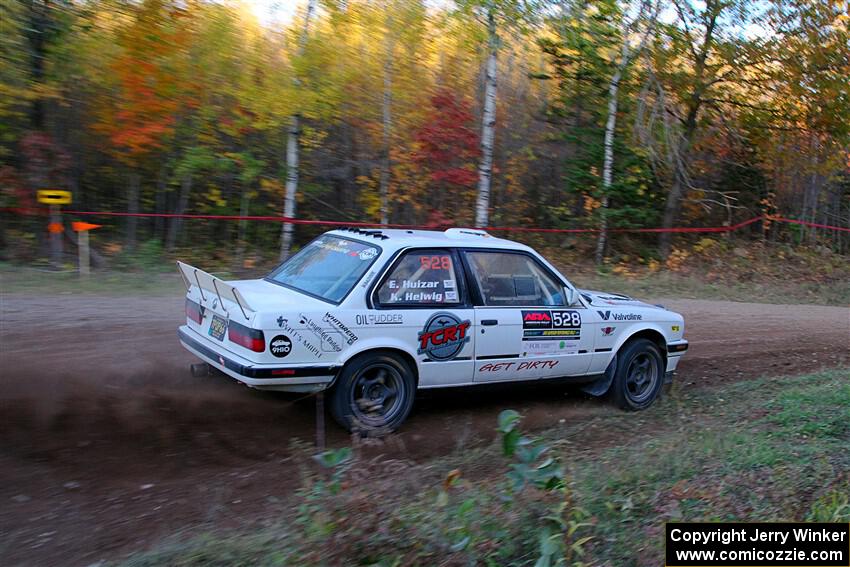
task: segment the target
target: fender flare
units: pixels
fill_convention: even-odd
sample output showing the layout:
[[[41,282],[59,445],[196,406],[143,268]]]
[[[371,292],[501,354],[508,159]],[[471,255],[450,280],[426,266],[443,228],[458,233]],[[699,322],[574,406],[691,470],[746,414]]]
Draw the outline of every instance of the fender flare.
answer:
[[[402,341],[392,341],[388,342],[384,339],[371,339],[347,350],[344,356],[339,359],[339,368],[329,388],[334,385],[343,367],[353,359],[366,353],[377,351],[383,351],[394,352],[400,355],[409,365],[414,375],[414,379],[418,388],[419,376],[419,364],[415,355]]]
[[[585,385],[581,389],[582,391],[590,395],[598,397],[605,395],[610,388],[613,381],[617,366],[618,355],[615,354],[602,376],[595,381]]]
[[[661,351],[663,359],[666,365],[667,352],[665,335],[657,325],[649,325],[635,330],[617,344],[615,352],[604,373],[600,378],[586,385],[581,388],[584,392],[597,397],[606,394],[610,388],[613,381],[617,366],[619,351],[631,340],[636,336],[649,331],[661,337],[661,343],[655,341]]]

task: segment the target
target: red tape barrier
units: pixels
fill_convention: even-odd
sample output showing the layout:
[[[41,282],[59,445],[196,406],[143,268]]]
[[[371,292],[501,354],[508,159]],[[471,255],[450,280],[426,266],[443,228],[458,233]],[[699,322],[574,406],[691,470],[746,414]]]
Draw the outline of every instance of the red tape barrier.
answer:
[[[158,213],[133,213],[106,211],[83,211],[63,210],[60,214],[69,215],[125,217],[196,219],[207,220],[245,220],[252,221],[285,222],[292,224],[326,226],[372,227],[408,229],[419,229],[432,230],[440,228],[436,226],[425,226],[343,221],[332,221],[289,218],[281,216],[256,216]],[[710,227],[639,228],[610,228],[609,233],[721,233],[735,231],[762,220],[787,223],[843,232],[850,232],[850,228],[809,222],[777,216],[761,215],[730,226]],[[484,230],[491,231],[540,233],[599,233],[601,229],[589,228],[561,229],[555,228],[515,227],[488,227]],[[0,211],[31,215],[48,213],[47,209],[31,208],[20,208],[2,207]]]

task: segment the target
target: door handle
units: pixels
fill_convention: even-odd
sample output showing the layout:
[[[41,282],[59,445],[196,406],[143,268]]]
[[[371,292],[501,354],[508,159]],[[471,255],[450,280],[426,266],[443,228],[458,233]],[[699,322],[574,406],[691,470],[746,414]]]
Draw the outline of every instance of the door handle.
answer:
[[[481,320],[481,325],[484,326],[494,326],[498,324],[498,320],[494,319],[485,319]]]

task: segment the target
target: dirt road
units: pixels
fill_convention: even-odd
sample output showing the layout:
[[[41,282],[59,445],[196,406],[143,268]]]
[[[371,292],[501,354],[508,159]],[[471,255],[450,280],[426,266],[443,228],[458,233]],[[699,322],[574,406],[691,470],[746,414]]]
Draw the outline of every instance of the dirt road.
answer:
[[[88,565],[147,547],[179,530],[191,534],[215,528],[260,525],[274,518],[299,484],[298,464],[292,459],[294,438],[311,443],[314,435],[314,401],[252,391],[222,377],[194,379],[186,369],[193,358],[179,346],[174,331],[183,318],[182,299],[60,296],[48,299],[7,294],[0,307],[0,565]],[[680,366],[678,389],[697,389],[709,384],[850,365],[850,308],[797,305],[771,305],[695,300],[659,300],[685,315],[691,349]],[[508,406],[524,413],[524,428],[543,428],[564,420],[585,420],[617,411],[609,405],[555,388],[523,388],[480,392],[465,390],[432,393],[420,400],[402,431],[380,449],[395,458],[419,462],[492,439],[496,414]],[[349,441],[337,428],[329,426],[328,443],[339,446]],[[589,434],[583,444],[607,445],[613,436]],[[649,411],[664,411],[664,403]]]

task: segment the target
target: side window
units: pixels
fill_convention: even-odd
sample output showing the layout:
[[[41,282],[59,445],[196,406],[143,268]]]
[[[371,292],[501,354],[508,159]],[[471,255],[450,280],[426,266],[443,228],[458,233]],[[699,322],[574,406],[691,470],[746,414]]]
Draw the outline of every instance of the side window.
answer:
[[[404,255],[378,289],[378,303],[383,306],[454,305],[461,303],[460,292],[452,254],[447,250],[416,250],[405,253]]]
[[[565,299],[562,284],[551,277],[539,262],[527,254],[481,251],[467,251],[465,255],[486,306],[565,306]]]

